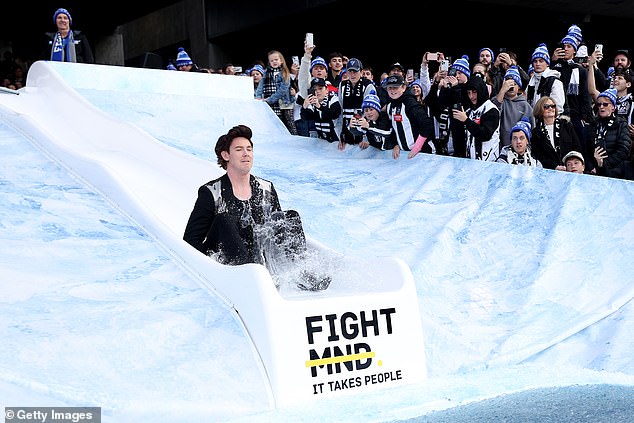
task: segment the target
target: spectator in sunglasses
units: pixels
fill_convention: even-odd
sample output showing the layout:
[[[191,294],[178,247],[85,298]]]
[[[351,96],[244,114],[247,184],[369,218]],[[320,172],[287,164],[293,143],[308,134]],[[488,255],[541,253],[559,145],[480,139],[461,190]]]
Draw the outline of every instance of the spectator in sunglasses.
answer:
[[[544,168],[551,169],[565,170],[565,165],[562,159],[571,151],[582,151],[581,142],[570,121],[560,115],[554,99],[549,96],[544,96],[539,99],[533,108],[533,113],[535,120],[535,125],[532,130],[531,138],[532,150],[533,156],[542,163]]]
[[[617,93],[616,89],[611,88],[601,93],[597,98],[598,115],[596,121],[591,123],[587,128],[586,149],[584,156],[586,160],[586,168],[589,172],[606,176],[619,177],[621,168],[630,155],[631,141],[628,125],[624,119],[618,118],[615,112],[617,104]]]

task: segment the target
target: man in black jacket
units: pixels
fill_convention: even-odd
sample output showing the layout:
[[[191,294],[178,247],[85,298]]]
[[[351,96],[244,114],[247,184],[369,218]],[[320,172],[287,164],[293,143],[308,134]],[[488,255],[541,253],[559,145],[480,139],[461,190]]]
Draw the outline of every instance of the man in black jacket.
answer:
[[[266,265],[270,272],[276,275],[289,262],[295,261],[303,256],[306,250],[306,240],[299,215],[295,210],[282,211],[277,194],[272,182],[250,174],[253,163],[253,146],[251,129],[243,124],[230,129],[227,134],[220,136],[215,147],[217,162],[226,171],[224,175],[201,186],[198,191],[198,196],[188,221],[184,234],[183,239],[198,250],[208,255],[214,255],[222,264],[237,265],[248,263],[258,263]],[[330,278],[320,278],[308,272],[302,272],[301,276],[303,280],[298,285],[301,289],[316,290],[325,289],[330,283]]]
[[[46,33],[47,40],[46,47],[42,57],[45,60],[82,63],[94,63],[93,53],[87,38],[81,31],[74,31],[70,29],[72,22],[72,18],[68,10],[61,8],[54,13],[53,19],[58,31]]]

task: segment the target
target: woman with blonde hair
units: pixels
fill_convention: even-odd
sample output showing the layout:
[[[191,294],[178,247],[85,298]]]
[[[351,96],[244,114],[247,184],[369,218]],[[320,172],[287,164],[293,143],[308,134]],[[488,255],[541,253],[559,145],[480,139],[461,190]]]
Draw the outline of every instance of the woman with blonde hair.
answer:
[[[533,114],[535,118],[535,126],[532,130],[531,137],[531,149],[534,157],[542,163],[543,167],[549,169],[566,170],[563,158],[571,151],[583,151],[581,143],[573,126],[568,118],[559,115],[556,102],[551,96],[542,96],[535,104],[533,108]]]

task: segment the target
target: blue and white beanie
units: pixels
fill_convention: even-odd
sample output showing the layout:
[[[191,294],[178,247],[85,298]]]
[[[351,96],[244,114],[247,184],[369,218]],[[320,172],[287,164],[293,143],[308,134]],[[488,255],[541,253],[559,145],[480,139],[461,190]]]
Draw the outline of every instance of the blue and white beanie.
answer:
[[[72,23],[72,19],[71,15],[67,9],[63,8],[60,8],[56,10],[53,17],[53,22],[56,23],[56,20],[59,14],[63,14],[67,15],[71,25]]]
[[[576,39],[577,39],[578,43],[581,43],[582,39],[582,32],[580,27],[574,24],[568,28],[568,34]]]
[[[381,107],[380,100],[378,96],[374,94],[369,94],[364,97],[362,104],[362,109],[368,108],[372,108],[376,110],[380,113],[381,111]]]
[[[176,62],[176,67],[184,66],[193,64],[192,60],[183,47],[179,47]]]
[[[169,61],[166,68],[167,70],[171,70],[176,71],[177,69],[171,61]]]
[[[615,107],[616,107],[617,103],[617,90],[613,88],[610,88],[606,90],[602,92],[601,92],[597,98],[604,97],[610,100]]]
[[[315,65],[320,65],[324,66],[328,71],[328,66],[325,60],[321,56],[316,56],[311,62],[310,67],[310,71],[311,73]]]
[[[425,98],[429,92],[428,87],[424,85],[420,79],[416,79],[409,84],[410,87],[414,85],[416,85],[421,89],[422,97]]]
[[[576,37],[572,35],[569,32],[561,41],[561,43],[570,45],[574,48],[575,52],[577,50],[579,46],[579,42]]]
[[[529,65],[527,69],[527,73],[530,77],[532,75],[530,74],[534,72],[534,68],[532,63],[530,64]]]
[[[530,141],[531,131],[531,127],[530,120],[527,116],[523,116],[520,121],[519,121],[511,128],[510,133],[510,139],[512,139],[512,135],[514,132],[521,131],[525,133],[527,139]]]
[[[262,65],[258,64],[256,64],[250,69],[249,69],[248,73],[249,77],[253,71],[256,71],[259,72],[263,77],[265,73],[265,70]]]
[[[519,87],[522,88],[522,82],[520,74],[518,69],[517,66],[513,65],[509,67],[504,76],[504,79],[512,78]]]
[[[480,49],[478,53],[478,57],[482,52],[483,51],[489,51],[491,56],[491,61],[493,62],[495,59],[495,55],[492,49],[486,47],[481,49]]]
[[[471,73],[469,62],[469,57],[466,55],[464,55],[460,58],[455,60],[455,62],[450,66],[452,67],[466,75],[468,77],[470,77]]]
[[[583,44],[581,45],[580,45],[576,53],[576,57],[588,57],[588,53],[587,46]]]
[[[607,71],[607,77],[610,78],[612,77],[615,72],[615,68],[612,66],[610,66]]]
[[[540,58],[544,60],[549,66],[550,64],[550,56],[547,47],[545,43],[541,43],[534,51],[531,58],[531,62],[534,62],[535,59]]]

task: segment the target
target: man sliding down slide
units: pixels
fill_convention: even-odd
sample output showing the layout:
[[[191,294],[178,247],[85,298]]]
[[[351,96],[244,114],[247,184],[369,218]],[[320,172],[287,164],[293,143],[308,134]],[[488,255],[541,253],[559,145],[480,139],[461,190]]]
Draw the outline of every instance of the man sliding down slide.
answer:
[[[224,175],[201,186],[198,191],[198,196],[186,227],[183,239],[201,252],[214,257],[223,264],[234,265],[257,263],[265,265],[273,277],[286,270],[289,265],[296,264],[306,256],[306,242],[299,214],[293,210],[282,211],[277,194],[272,182],[252,175],[253,153],[252,130],[244,125],[239,125],[230,129],[227,134],[220,136],[215,147],[217,162],[226,171]],[[332,279],[303,269],[299,275],[298,288],[305,290],[317,291],[327,289]]]

